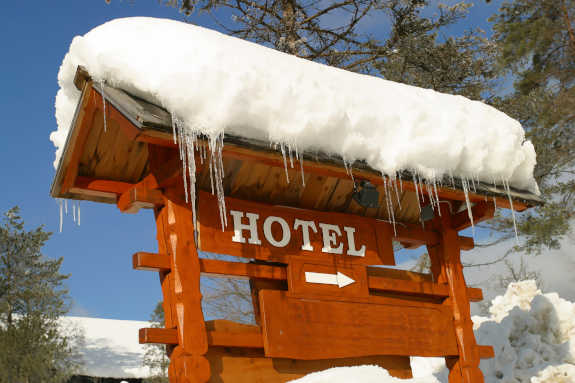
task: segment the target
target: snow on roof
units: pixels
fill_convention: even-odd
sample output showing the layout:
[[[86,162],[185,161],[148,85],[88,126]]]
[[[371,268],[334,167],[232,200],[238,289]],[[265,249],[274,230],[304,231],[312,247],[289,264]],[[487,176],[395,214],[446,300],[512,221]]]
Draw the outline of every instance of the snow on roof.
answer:
[[[223,133],[278,143],[298,151],[316,150],[339,155],[347,161],[364,160],[370,166],[391,177],[401,170],[412,171],[429,180],[447,175],[493,183],[507,183],[513,187],[539,193],[532,172],[536,161],[534,146],[527,140],[520,123],[484,103],[342,70],[306,60],[211,30],[171,20],[138,17],[113,20],[83,35],[75,37],[60,69],[58,77],[60,88],[56,98],[56,116],[59,129],[50,135],[56,147],[56,167],[61,155],[80,94],[72,82],[78,65],[85,67],[93,79],[127,91],[165,108],[192,133],[202,133],[214,138]]]

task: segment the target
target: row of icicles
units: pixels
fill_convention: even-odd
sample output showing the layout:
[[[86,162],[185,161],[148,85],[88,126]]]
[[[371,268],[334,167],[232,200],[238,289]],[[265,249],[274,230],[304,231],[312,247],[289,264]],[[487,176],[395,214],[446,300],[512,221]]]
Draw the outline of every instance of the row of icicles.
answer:
[[[198,152],[201,163],[208,162],[212,194],[217,196],[222,232],[227,225],[227,217],[223,184],[224,172],[222,154],[224,136],[223,132],[208,137],[206,145],[198,142],[198,132],[186,128],[184,122],[172,114],[172,129],[174,144],[178,145],[180,158],[182,162],[184,189],[186,201],[192,205],[194,223],[196,220],[197,211],[196,202],[196,151]],[[394,234],[396,234],[396,225],[393,199],[395,195],[397,205],[401,210],[401,200],[400,195],[403,191],[403,179],[396,174],[390,176],[382,175],[386,207],[388,212],[389,222],[393,224]],[[432,208],[440,214],[438,188],[443,186],[442,179],[437,182],[436,177],[430,182],[426,179],[422,179],[417,172],[411,172],[419,209],[421,213],[421,202],[424,198],[426,190]],[[283,143],[271,143],[274,149],[280,149],[283,158],[286,180],[290,184],[288,166],[294,169],[294,158],[300,165],[302,187],[305,186],[303,156],[296,146]],[[470,190],[476,191],[476,182],[480,183],[478,178],[460,178],[465,198],[466,207],[472,227],[473,236],[475,236],[475,228],[469,195]],[[510,204],[516,241],[518,237],[515,213],[508,180],[501,179]],[[104,115],[103,122],[105,133],[107,129],[106,99],[103,80],[100,84]],[[63,213],[68,214],[67,200],[59,200],[60,208],[60,233],[63,226]],[[80,206],[78,201],[72,207],[73,219],[80,226]],[[344,167],[355,186],[355,180],[353,174],[352,161],[344,161]],[[455,188],[454,176],[450,173],[451,187]],[[493,201],[496,207],[496,200],[493,196]]]
[[[183,171],[183,177],[186,199],[192,206],[194,223],[196,219],[196,151],[202,166],[206,161],[209,167],[211,191],[217,198],[222,231],[227,227],[227,218],[223,183],[224,171],[222,152],[224,145],[224,136],[223,132],[207,137],[207,144],[199,140],[200,133],[186,127],[183,121],[172,115],[173,141],[178,145]],[[412,181],[415,186],[415,192],[421,214],[421,201],[427,196],[433,209],[441,213],[439,206],[440,202],[438,188],[443,186],[442,179],[434,179],[430,181],[421,177],[416,172],[412,172]],[[382,173],[383,186],[385,193],[385,202],[388,213],[389,221],[393,226],[396,235],[396,224],[394,210],[394,201],[401,210],[401,202],[400,193],[403,193],[403,179],[397,174],[388,177]],[[305,186],[303,156],[296,146],[283,143],[271,143],[270,146],[282,153],[287,184],[291,182],[288,169],[294,169],[294,158],[300,165],[302,187]],[[473,235],[475,237],[475,226],[469,194],[470,190],[476,194],[479,178],[460,178],[465,198],[466,208],[471,224]],[[499,180],[504,187],[510,204],[516,240],[517,240],[517,233],[515,213],[509,184],[507,180]],[[344,160],[344,166],[347,173],[355,184],[355,180],[353,175],[352,162]],[[452,188],[456,188],[454,176],[450,173],[449,178]],[[493,196],[493,202],[496,207],[496,198]],[[486,202],[489,197],[485,197]]]

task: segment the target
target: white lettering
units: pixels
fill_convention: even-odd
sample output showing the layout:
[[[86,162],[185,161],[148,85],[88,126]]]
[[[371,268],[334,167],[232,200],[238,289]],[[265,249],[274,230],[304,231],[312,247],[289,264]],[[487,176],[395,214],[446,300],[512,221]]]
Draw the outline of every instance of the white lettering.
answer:
[[[323,241],[323,245],[322,252],[333,254],[343,254],[343,242],[337,247],[332,247],[337,245],[338,239],[336,235],[341,236],[341,230],[339,226],[329,224],[319,223],[319,225],[322,230]]]
[[[315,223],[312,221],[308,221],[297,219],[295,219],[294,226],[295,231],[300,227],[302,228],[302,245],[301,249],[308,251],[313,251],[313,246],[311,245],[309,231],[310,227],[314,233],[317,233],[317,229]]]
[[[358,251],[356,248],[354,236],[355,230],[355,228],[351,227],[344,227],[344,231],[347,233],[348,249],[347,254],[353,256],[357,256],[364,257],[365,255],[366,247],[364,244]]]
[[[234,235],[232,238],[232,242],[246,243],[245,239],[242,234],[244,230],[250,230],[250,237],[247,243],[260,245],[261,243],[258,236],[257,223],[258,218],[259,220],[259,215],[254,213],[245,213],[250,223],[246,224],[242,224],[242,218],[244,217],[244,213],[240,211],[230,210],[230,214],[233,216],[234,226]]]
[[[291,232],[289,227],[286,221],[282,217],[268,216],[264,222],[263,229],[265,238],[267,239],[269,243],[276,247],[285,247],[289,242],[291,238]],[[273,236],[271,229],[272,224],[276,222],[279,223],[282,229],[282,235],[281,240],[277,241],[273,238]]]

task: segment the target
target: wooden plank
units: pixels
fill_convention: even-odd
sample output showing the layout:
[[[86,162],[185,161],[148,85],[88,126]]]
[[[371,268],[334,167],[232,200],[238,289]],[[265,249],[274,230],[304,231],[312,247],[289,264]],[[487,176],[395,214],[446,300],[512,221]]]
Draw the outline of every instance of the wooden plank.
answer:
[[[325,264],[319,263],[311,257],[299,257],[291,260],[288,269],[288,277],[289,295],[292,297],[300,297],[304,298],[309,295],[345,298],[369,297],[369,290],[367,276],[365,266],[359,265],[333,264],[335,263]],[[311,283],[308,279],[308,273],[316,273],[336,276],[341,274],[353,281],[348,285],[344,286],[315,283]]]
[[[75,187],[81,189],[118,194],[122,194],[134,186],[135,185],[131,183],[108,180],[96,179],[89,177],[78,176],[75,181]]]
[[[492,202],[488,202],[482,201],[477,204],[471,208],[473,218],[475,225],[486,220],[493,218],[495,211],[495,206]],[[471,221],[469,217],[467,209],[456,214],[452,218],[452,223],[453,227],[456,231],[460,231],[465,229],[471,227]]]
[[[382,291],[418,295],[429,295],[441,298],[449,297],[448,287],[444,284],[432,283],[429,275],[401,270],[367,267],[368,278],[368,289]],[[200,258],[200,269],[203,276],[235,277],[241,279],[253,279],[287,280],[287,267],[248,263],[232,262]],[[170,271],[170,258],[161,254],[138,252],[133,255],[133,268],[137,270],[156,271]],[[468,294],[470,301],[478,302],[483,300],[483,294],[481,289],[468,287]]]
[[[74,184],[77,176],[81,157],[96,111],[96,94],[91,88],[91,83],[86,83],[79,106],[79,111],[74,122],[78,127],[73,129],[72,134],[68,139],[68,145],[71,149],[71,153],[63,158],[59,166],[63,167],[64,171],[59,190],[59,195],[65,195]]]
[[[455,328],[457,344],[459,351],[457,355],[458,359],[451,364],[454,376],[461,377],[461,383],[483,382],[483,374],[479,367],[480,357],[473,330],[473,323],[471,319],[469,301],[460,256],[460,246],[457,231],[452,225],[450,208],[445,205],[440,205],[441,215],[435,218],[434,222],[443,235],[439,246],[438,255],[442,258],[445,277],[449,287],[450,299],[450,306],[452,310],[453,323]]]
[[[160,190],[154,189],[142,183],[139,183],[120,195],[117,204],[120,211],[133,214],[137,213],[140,209],[145,208],[153,209],[153,208],[161,206],[164,204],[164,200],[162,192]]]
[[[491,346],[479,345],[477,346],[478,350],[480,359],[490,359],[495,357],[494,348]]]
[[[281,383],[286,383],[314,372],[336,367],[368,365],[380,366],[388,371],[392,376],[402,379],[408,379],[412,377],[409,357],[397,356],[371,356],[367,357],[323,360],[300,360],[280,358],[269,358],[264,355],[263,350],[234,348],[210,347],[206,356],[210,362],[212,374],[210,383],[230,382],[235,383],[262,383],[266,382]]]
[[[258,326],[254,326],[236,323],[224,320],[206,321],[207,339],[210,346],[236,347],[255,348],[263,348],[263,341],[261,331]],[[174,345],[178,344],[178,332],[176,328],[143,328],[139,330],[139,344],[146,344],[153,343],[158,344],[169,344]]]
[[[417,302],[405,302],[396,299],[374,298],[368,303],[358,303],[311,299],[289,298],[286,292],[280,291],[264,290],[259,293],[263,319],[262,328],[266,355],[272,357],[283,357],[308,360],[374,355],[435,356],[457,355],[458,351],[454,327],[449,310],[446,306]]]
[[[267,205],[230,198],[225,199],[228,224],[222,231],[220,218],[218,214],[217,198],[211,194],[199,192],[199,227],[200,249],[204,251],[263,260],[270,260],[286,263],[291,255],[312,255],[319,260],[330,261],[341,258],[341,262],[371,265],[383,264],[390,265],[395,264],[390,236],[376,239],[375,220],[339,213],[326,213],[308,210]],[[251,219],[257,220],[257,224],[252,231],[239,226],[248,224]],[[296,220],[311,222],[310,229],[295,225]],[[268,236],[265,233],[265,223],[271,216],[275,223],[269,226]],[[238,235],[235,232],[235,222],[232,214],[238,214]],[[309,236],[309,243],[304,247],[304,233]],[[377,225],[387,225],[379,221]],[[248,219],[248,214],[256,214],[252,216]],[[383,245],[387,240],[387,246]]]

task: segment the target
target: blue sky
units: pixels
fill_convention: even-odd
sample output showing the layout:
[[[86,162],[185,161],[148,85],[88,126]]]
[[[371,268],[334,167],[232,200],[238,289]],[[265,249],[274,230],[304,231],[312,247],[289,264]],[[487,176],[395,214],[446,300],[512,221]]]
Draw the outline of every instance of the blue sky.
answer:
[[[72,274],[67,283],[74,304],[71,314],[106,318],[147,320],[157,301],[162,298],[157,273],[131,270],[131,255],[137,251],[156,251],[155,226],[151,211],[143,211],[136,215],[121,214],[114,206],[90,203],[81,203],[82,223],[78,228],[72,221],[71,216],[64,219],[63,233],[58,233],[59,220],[58,203],[49,196],[49,189],[55,172],[53,166],[54,148],[49,139],[49,133],[57,128],[54,113],[54,98],[58,89],[57,78],[59,67],[73,37],[87,32],[94,27],[114,18],[133,16],[148,16],[184,19],[175,9],[159,5],[157,0],[114,1],[108,6],[104,0],[60,0],[56,1],[2,1],[0,7],[0,37],[2,53],[0,63],[0,114],[2,118],[2,134],[0,138],[0,213],[16,205],[20,206],[22,215],[30,228],[43,225],[54,234],[45,247],[43,252],[49,257],[64,257],[62,272]],[[482,1],[473,7],[467,23],[451,29],[451,34],[473,25],[488,29],[487,17],[498,8],[499,0],[487,5]],[[193,16],[191,20],[199,25],[214,26],[206,16]]]

